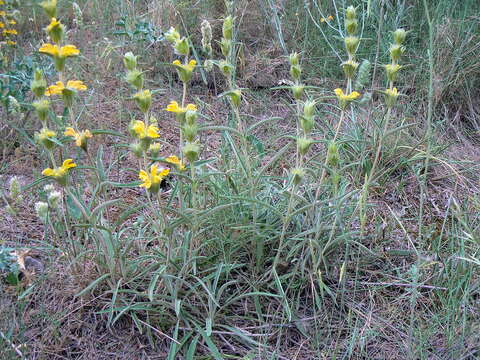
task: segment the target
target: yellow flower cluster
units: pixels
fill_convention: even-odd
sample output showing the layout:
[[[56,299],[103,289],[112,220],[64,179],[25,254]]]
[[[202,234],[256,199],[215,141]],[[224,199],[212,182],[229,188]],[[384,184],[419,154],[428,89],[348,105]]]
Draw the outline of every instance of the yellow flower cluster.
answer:
[[[65,186],[67,182],[67,175],[69,171],[69,169],[73,168],[77,166],[73,161],[73,159],[66,159],[60,167],[51,168],[47,168],[42,171],[42,174],[45,176],[54,178],[60,185]]]
[[[56,95],[61,97],[66,108],[68,109],[71,125],[65,128],[63,135],[72,139],[76,145],[87,153],[87,140],[93,136],[89,129],[80,130],[77,124],[77,120],[73,114],[72,108],[75,96],[78,92],[87,90],[87,86],[80,80],[65,80],[65,68],[66,60],[71,57],[75,57],[80,55],[80,51],[75,45],[69,44],[64,44],[64,40],[66,32],[65,27],[57,17],[57,0],[45,0],[40,3],[51,22],[44,28],[51,41],[41,45],[38,51],[42,54],[49,56],[53,61],[55,68],[59,74],[59,80],[48,87],[43,73],[39,70],[35,70],[34,79],[31,84],[31,89],[37,99],[33,104],[37,114],[43,125],[42,130],[36,134],[36,139],[49,153],[54,166],[55,166],[55,158],[54,149],[60,142],[56,137],[58,132],[48,129],[49,116],[51,111],[49,98]],[[56,180],[61,186],[66,186],[67,182],[67,176],[70,169],[77,166],[72,159],[66,159],[60,167],[47,168],[41,173]],[[63,158],[62,153],[59,157]]]
[[[15,36],[18,35],[18,31],[12,27],[17,24],[17,23],[12,14],[9,10],[5,1],[0,0],[0,48],[2,44],[4,44],[12,46],[16,45],[16,41],[14,39]]]
[[[150,167],[150,173],[144,170],[140,170],[139,177],[143,182],[139,187],[143,187],[153,193],[157,193],[160,188],[160,185],[163,179],[170,173],[170,169],[166,168],[160,168],[155,164]]]

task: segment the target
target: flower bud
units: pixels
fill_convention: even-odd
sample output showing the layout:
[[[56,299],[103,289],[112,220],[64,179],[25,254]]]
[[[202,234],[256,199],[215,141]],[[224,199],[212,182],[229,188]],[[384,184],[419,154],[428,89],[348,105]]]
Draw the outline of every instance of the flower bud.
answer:
[[[137,65],[137,56],[135,56],[132,52],[128,52],[124,55],[123,62],[124,60],[124,64],[127,69],[127,70],[132,71],[136,69]]]
[[[142,90],[144,91],[137,92],[133,97],[138,106],[143,113],[149,112],[148,111],[152,102],[152,96],[150,90]]]
[[[301,155],[305,155],[308,151],[313,143],[313,140],[309,138],[302,137],[298,137],[300,138],[297,138],[297,147],[298,151]]]
[[[302,168],[295,168],[291,170],[293,184],[296,185],[300,184],[303,179],[305,175],[305,170]]]
[[[290,68],[290,74],[293,79],[297,81],[300,80],[302,70],[300,65],[292,65]]]
[[[178,55],[188,56],[189,54],[189,45],[188,40],[184,37],[174,43],[174,47],[175,53]]]
[[[176,29],[172,27],[165,33],[165,39],[170,42],[170,43],[175,44],[176,41],[180,39],[180,35]]]
[[[402,45],[404,42],[406,38],[407,32],[402,28],[400,28],[393,32],[393,35],[394,43],[398,45]]]
[[[47,128],[42,128],[40,132],[36,132],[35,135],[35,139],[39,144],[43,145],[46,149],[50,150],[54,148],[56,144],[57,143],[53,140],[56,136],[56,134],[54,131],[50,130]]]
[[[48,16],[51,18],[56,18],[57,8],[57,0],[48,0],[40,3],[40,5]]]
[[[63,38],[65,34],[65,29],[63,25],[60,21],[55,18],[51,18],[51,23],[47,26],[46,30],[48,34],[54,43],[58,44]]]
[[[198,117],[198,113],[196,111],[188,110],[185,113],[185,122],[190,125],[195,124]]]
[[[360,40],[358,37],[354,36],[346,36],[344,40],[346,50],[349,55],[353,57],[355,54],[357,50]]]
[[[301,117],[300,120],[300,124],[301,128],[306,132],[304,133],[309,133],[313,128],[315,124],[315,120],[313,116],[311,117]]]
[[[233,67],[228,61],[224,60],[223,60],[218,63],[218,67],[225,77],[230,77],[232,73],[233,69]]]
[[[185,124],[182,128],[182,132],[185,139],[190,143],[194,141],[198,133],[198,126],[194,123],[192,124]]]
[[[358,27],[358,21],[355,19],[346,19],[345,22],[345,27],[348,35],[355,35],[357,31]]]
[[[338,165],[340,158],[338,149],[337,144],[333,141],[331,141],[328,146],[327,155],[327,164],[332,167],[336,167]]]
[[[35,210],[37,215],[43,223],[46,223],[47,222],[48,214],[48,204],[44,202],[39,202],[35,203]]]
[[[230,99],[233,105],[237,108],[240,106],[242,97],[242,93],[241,90],[238,89],[230,91],[227,95],[231,98]]]
[[[61,192],[57,191],[52,191],[48,196],[48,203],[52,209],[57,209],[59,205],[60,200],[62,195]]]
[[[160,143],[154,143],[150,145],[148,150],[150,154],[150,156],[154,158],[158,157],[161,147]]]
[[[229,16],[224,19],[222,30],[223,38],[227,39],[228,40],[232,40],[233,36],[233,20],[232,16]]]
[[[309,101],[311,100],[304,102],[304,109],[303,107],[304,113],[304,117],[309,118],[313,117],[315,113],[316,108],[316,104],[315,101]]]
[[[352,60],[348,60],[348,61],[342,63],[341,65],[347,79],[353,79],[354,76],[357,69],[359,65],[358,63]]]
[[[347,19],[351,20],[356,19],[356,11],[355,7],[351,6],[349,6],[346,10],[345,14],[346,18]]]
[[[22,195],[21,194],[21,187],[18,179],[15,175],[13,178],[11,178],[9,186],[9,194],[13,201],[21,200]]]
[[[129,145],[130,149],[133,153],[136,156],[140,158],[143,156],[143,148],[141,144],[139,143],[133,143]]]
[[[204,69],[208,72],[211,72],[213,68],[213,64],[212,60],[208,59],[206,60],[205,60],[203,65]]]
[[[47,100],[40,100],[38,101],[37,101],[32,104],[36,111],[38,118],[39,116],[40,121],[45,122],[46,118],[47,118],[50,105],[50,102]]]
[[[21,111],[21,107],[17,99],[13,96],[9,95],[7,98],[8,106],[8,110],[12,112],[13,113],[17,113]]]
[[[387,64],[385,66],[387,78],[390,82],[392,82],[396,81],[398,73],[398,71],[402,68],[400,65],[396,64]]]
[[[231,49],[231,40],[223,38],[222,37],[220,44],[221,51],[224,56],[227,57],[228,57],[229,54]]]
[[[289,55],[289,59],[290,65],[294,66],[299,64],[299,54],[295,52]]]
[[[213,55],[212,54],[212,48],[211,44],[212,38],[212,29],[210,24],[207,20],[203,20],[201,24],[201,28],[202,40],[201,40],[203,51],[209,56]]]
[[[182,150],[184,155],[188,159],[190,163],[192,163],[196,161],[198,157],[200,149],[198,145],[194,143],[190,142],[184,146]]]
[[[304,86],[299,84],[292,86],[291,88],[293,95],[296,100],[301,100],[301,99],[303,96],[304,90]]]
[[[47,89],[47,84],[42,71],[39,69],[35,69],[34,75],[34,79],[31,83],[31,89],[35,96],[38,98],[42,97],[45,93],[46,87]]]
[[[384,100],[387,107],[387,108],[391,108],[395,106],[398,98],[399,94],[396,87],[392,89],[387,89],[384,93]]]
[[[337,171],[333,171],[333,174],[332,174],[330,179],[332,184],[335,187],[333,188],[338,188],[339,182],[340,184],[341,177],[340,173]]]
[[[133,86],[139,90],[143,88],[144,80],[143,74],[140,70],[136,69],[132,70],[129,70],[126,75],[126,81]]]
[[[392,44],[389,49],[390,55],[391,58],[394,63],[397,63],[402,55],[403,55],[405,48],[401,45],[396,44]]]

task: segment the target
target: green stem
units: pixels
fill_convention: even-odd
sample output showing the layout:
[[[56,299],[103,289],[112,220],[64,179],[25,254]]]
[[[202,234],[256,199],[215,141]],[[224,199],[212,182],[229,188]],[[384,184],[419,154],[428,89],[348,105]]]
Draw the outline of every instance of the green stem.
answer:
[[[276,255],[273,262],[272,269],[276,270],[280,256],[283,250],[286,232],[288,225],[290,224],[292,208],[293,208],[293,203],[294,193],[296,192],[297,188],[298,185],[294,185],[294,186],[291,193],[290,194],[289,201],[287,209],[287,212],[284,218],[281,235],[280,237],[279,244]]]

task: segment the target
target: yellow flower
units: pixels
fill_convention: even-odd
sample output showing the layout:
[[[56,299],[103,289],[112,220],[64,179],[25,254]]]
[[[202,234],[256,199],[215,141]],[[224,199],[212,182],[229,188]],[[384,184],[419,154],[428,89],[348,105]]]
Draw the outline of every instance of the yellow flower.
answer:
[[[193,71],[196,65],[196,61],[194,60],[190,60],[188,64],[182,64],[179,60],[175,60],[172,64],[176,67],[180,78],[182,82],[187,83],[190,79]]]
[[[165,161],[176,166],[179,171],[184,171],[186,168],[183,162],[175,155],[171,155],[165,159]]]
[[[9,45],[13,45],[11,46],[18,44],[14,41],[8,40],[7,41],[6,43]]]
[[[61,41],[64,36],[64,26],[54,17],[51,18],[51,23],[47,26],[46,30],[53,42],[58,43]]]
[[[334,90],[335,93],[340,100],[352,101],[360,97],[360,93],[356,92],[358,91],[353,91],[352,93],[348,94],[344,94],[343,90],[339,88],[338,88]]]
[[[334,90],[334,91],[338,99],[340,107],[343,110],[347,107],[350,102],[360,97],[360,93],[356,91],[354,91],[349,94],[345,94],[342,89],[338,88]]]
[[[76,167],[76,165],[73,161],[72,159],[66,159],[61,166],[53,169],[52,168],[48,168],[43,170],[42,173],[44,176],[52,177],[62,185],[65,186],[66,184],[66,176],[68,172],[69,169]]]
[[[138,177],[144,182],[139,186],[145,188],[151,192],[155,193],[159,191],[161,181],[170,173],[170,169],[164,168],[159,169],[158,165],[155,164],[150,167],[150,173],[144,170],[140,170]]]
[[[80,54],[80,50],[75,47],[77,46],[73,45],[66,45],[62,47],[57,46],[59,45],[47,43],[43,44],[39,50],[39,52],[55,57],[59,57],[64,58],[69,57],[76,56]]]
[[[0,11],[0,16],[6,16],[6,12],[4,11]]]
[[[42,128],[40,132],[35,133],[35,138],[37,142],[41,144],[47,149],[53,149],[56,144],[54,140],[56,136],[56,132],[51,130],[47,128]]]
[[[330,15],[326,18],[321,18],[321,20],[319,20],[323,23],[324,22],[328,22],[334,19],[332,15]]]
[[[2,22],[0,22],[0,28],[4,28],[5,26],[6,25]]]
[[[160,137],[158,133],[159,130],[157,126],[153,125],[149,125],[148,128],[146,125],[143,121],[137,120],[132,123],[132,124],[131,128],[135,134],[139,139],[143,139],[148,138],[152,139]]]
[[[51,18],[51,22],[50,23],[47,27],[46,30],[49,32],[61,26],[61,22],[56,19],[57,18]]]
[[[87,143],[87,138],[92,138],[93,136],[89,130],[85,130],[78,132],[77,132],[71,127],[67,127],[64,133],[65,136],[69,136],[74,138],[76,146],[80,147],[86,151]]]
[[[396,104],[398,96],[400,95],[396,87],[392,88],[394,89],[386,89],[385,93],[384,91],[385,97],[385,102],[388,108],[392,108]]]
[[[84,81],[76,80],[69,80],[66,87],[65,87],[63,82],[61,81],[57,81],[55,85],[52,85],[48,87],[45,94],[46,96],[57,95],[63,94],[64,90],[79,91],[83,91],[87,90],[87,86],[82,82]]]
[[[13,29],[7,29],[3,30],[3,36],[10,35],[16,35],[18,34],[17,30]]]
[[[14,20],[9,20],[8,23],[12,25],[15,25],[17,22]]]
[[[183,114],[187,112],[188,111],[196,111],[197,109],[196,105],[192,104],[189,104],[185,107],[180,107],[179,104],[175,101],[171,101],[165,110],[171,112],[173,112],[179,114]]]
[[[0,5],[5,5],[5,2],[2,0],[0,0]]]

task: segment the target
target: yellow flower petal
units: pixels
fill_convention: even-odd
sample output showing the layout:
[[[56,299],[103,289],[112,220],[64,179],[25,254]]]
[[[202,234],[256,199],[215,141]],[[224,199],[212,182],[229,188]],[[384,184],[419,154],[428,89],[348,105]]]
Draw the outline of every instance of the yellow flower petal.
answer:
[[[43,170],[42,173],[45,176],[53,176],[54,172],[54,170],[50,168],[47,168]]]
[[[60,51],[57,45],[54,45],[49,43],[45,43],[40,47],[39,52],[42,53],[52,56],[58,56]]]
[[[84,91],[87,90],[87,86],[82,82],[84,81],[76,80],[69,80],[67,83],[67,88],[76,90],[80,91]]]
[[[75,130],[71,127],[67,127],[64,133],[65,136],[70,136],[75,137],[77,134]]]

